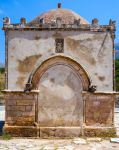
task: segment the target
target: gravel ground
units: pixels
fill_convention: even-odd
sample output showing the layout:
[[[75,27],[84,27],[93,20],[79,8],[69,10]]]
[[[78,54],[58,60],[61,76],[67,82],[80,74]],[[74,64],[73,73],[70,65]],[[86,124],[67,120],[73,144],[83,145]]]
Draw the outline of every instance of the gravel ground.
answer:
[[[119,150],[119,143],[111,143],[110,140],[103,140],[99,138],[96,139],[94,138],[80,139],[82,138],[74,139],[68,139],[62,140],[54,139],[56,140],[50,139],[18,139],[14,138],[16,139],[6,140],[0,140],[0,150]]]

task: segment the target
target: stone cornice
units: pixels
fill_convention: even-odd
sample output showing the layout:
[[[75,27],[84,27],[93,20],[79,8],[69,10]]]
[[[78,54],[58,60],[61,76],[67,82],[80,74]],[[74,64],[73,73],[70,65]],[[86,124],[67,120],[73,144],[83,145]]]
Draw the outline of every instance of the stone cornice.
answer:
[[[113,32],[112,31],[114,32],[116,29],[114,25],[88,25],[90,24],[84,25],[74,25],[76,24],[70,25],[72,24],[66,25],[61,25],[59,28],[57,25],[53,26],[49,24],[40,25],[38,24],[32,25],[24,24],[26,25],[18,24],[4,24],[3,29],[4,30],[18,30],[22,31],[33,30],[41,30],[39,31],[46,30],[54,30],[73,31],[71,30],[76,31],[74,30],[79,31],[86,31],[101,32],[109,31]]]
[[[1,92],[3,93],[27,93],[22,90],[18,90],[14,91],[12,90],[6,89]],[[33,93],[39,93],[39,90],[30,90],[32,91],[28,92],[28,94]]]
[[[85,95],[89,94],[98,95],[119,95],[119,92],[113,91],[101,91],[91,92],[83,91],[82,94]]]

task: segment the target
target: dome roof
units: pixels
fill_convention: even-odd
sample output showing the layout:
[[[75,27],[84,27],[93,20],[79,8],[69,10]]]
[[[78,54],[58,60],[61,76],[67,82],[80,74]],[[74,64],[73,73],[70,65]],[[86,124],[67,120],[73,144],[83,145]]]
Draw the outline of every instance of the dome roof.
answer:
[[[49,24],[58,19],[60,19],[62,24],[73,24],[75,20],[80,20],[80,24],[89,24],[88,21],[87,21],[79,15],[76,13],[70,10],[64,9],[63,9],[60,7],[54,10],[51,10],[45,13],[44,13],[37,17],[33,20],[30,22],[28,23],[31,24],[39,24],[41,19],[42,20],[43,20],[44,23]]]

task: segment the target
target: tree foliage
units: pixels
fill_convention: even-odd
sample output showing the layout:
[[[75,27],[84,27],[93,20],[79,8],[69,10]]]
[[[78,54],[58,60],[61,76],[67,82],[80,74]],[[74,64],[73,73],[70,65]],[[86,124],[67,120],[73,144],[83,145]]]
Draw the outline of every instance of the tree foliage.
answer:
[[[0,96],[2,94],[1,91],[2,90],[4,90],[5,84],[5,69],[4,68],[0,68]]]
[[[116,60],[115,63],[115,74],[116,86],[116,91],[119,91],[119,60]]]

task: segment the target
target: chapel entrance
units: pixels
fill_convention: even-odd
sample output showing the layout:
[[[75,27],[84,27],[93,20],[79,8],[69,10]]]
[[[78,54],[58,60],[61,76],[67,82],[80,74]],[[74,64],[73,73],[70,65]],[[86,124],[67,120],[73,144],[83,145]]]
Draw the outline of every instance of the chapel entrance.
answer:
[[[89,85],[90,81],[87,74],[80,64],[68,57],[62,56],[55,56],[53,57],[48,59],[41,63],[40,64],[33,74],[32,79],[32,83],[33,87],[38,89],[39,90],[39,94],[37,104],[37,112],[36,110],[37,121],[40,127],[81,127],[83,123],[84,109],[84,104],[82,96],[82,91],[88,90]]]

